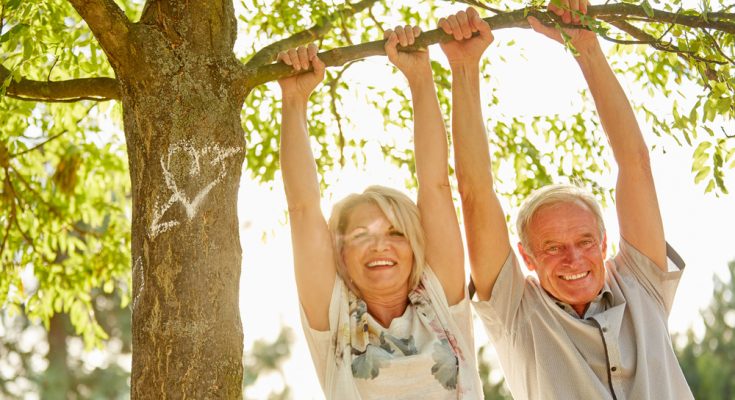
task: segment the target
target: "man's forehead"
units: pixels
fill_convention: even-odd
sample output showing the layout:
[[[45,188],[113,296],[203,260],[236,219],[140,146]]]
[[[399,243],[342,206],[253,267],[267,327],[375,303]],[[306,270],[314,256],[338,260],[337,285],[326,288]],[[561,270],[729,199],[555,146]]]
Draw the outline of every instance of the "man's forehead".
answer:
[[[597,220],[594,213],[587,207],[583,204],[569,202],[567,203],[557,203],[540,208],[531,219],[528,229],[529,234],[532,238],[541,236],[554,235],[595,236],[599,234],[599,230]]]

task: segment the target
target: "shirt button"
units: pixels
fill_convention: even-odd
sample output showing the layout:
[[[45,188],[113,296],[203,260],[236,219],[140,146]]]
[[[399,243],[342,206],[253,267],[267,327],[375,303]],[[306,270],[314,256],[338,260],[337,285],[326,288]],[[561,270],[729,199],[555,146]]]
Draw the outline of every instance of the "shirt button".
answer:
[[[617,369],[617,367],[613,366],[611,369],[612,372],[615,372]]]
[[[602,330],[602,332],[607,332],[608,331],[607,327],[603,327]]]

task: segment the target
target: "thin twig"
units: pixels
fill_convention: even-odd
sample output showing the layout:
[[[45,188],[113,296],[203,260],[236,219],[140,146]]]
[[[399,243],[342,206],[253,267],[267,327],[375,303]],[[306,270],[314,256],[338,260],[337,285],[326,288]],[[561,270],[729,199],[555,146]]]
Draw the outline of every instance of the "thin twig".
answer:
[[[377,19],[373,13],[372,8],[371,6],[369,9],[368,7],[368,15],[370,19],[374,22],[376,26],[380,31],[382,33],[386,32],[385,31],[381,24]]]
[[[337,86],[342,76],[347,69],[359,60],[355,60],[346,64],[328,84],[329,86],[329,91],[331,99],[330,104],[330,108],[336,120],[339,134],[339,141],[338,145],[340,152],[340,166],[344,167],[345,164],[344,153],[345,140],[341,122],[342,118],[338,111],[336,103],[337,95]]]
[[[625,32],[644,43],[646,43],[657,50],[674,53],[686,56],[701,62],[721,65],[726,63],[723,61],[710,59],[697,55],[695,52],[682,50],[670,44],[665,44],[646,32],[625,21],[619,20],[611,22],[612,25]]]
[[[68,132],[67,128],[61,132],[51,137],[39,144],[29,149],[25,150],[21,152],[10,155],[10,159],[17,157],[38,149],[42,147],[51,141],[59,137]]]
[[[496,14],[500,14],[507,11],[505,11],[494,8],[478,1],[474,0],[458,0],[461,2],[470,5],[475,6],[494,13]]]
[[[48,72],[47,77],[47,82],[51,82],[50,76],[57,63],[59,58],[56,56],[54,56],[54,61]]]
[[[732,64],[735,65],[735,60],[727,55],[725,54],[723,50],[714,36],[710,34],[707,30],[703,30],[704,34],[711,40],[715,47],[718,53]]]

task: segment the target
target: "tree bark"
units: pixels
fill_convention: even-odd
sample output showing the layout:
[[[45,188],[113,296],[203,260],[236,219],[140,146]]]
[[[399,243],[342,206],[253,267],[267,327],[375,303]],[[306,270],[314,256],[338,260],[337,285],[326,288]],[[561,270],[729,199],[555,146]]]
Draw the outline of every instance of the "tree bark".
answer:
[[[199,10],[193,14],[207,20],[188,30],[184,25],[190,23],[181,11],[182,5],[154,1],[144,23],[132,25],[129,35],[136,56],[124,60],[116,70],[124,112],[124,123],[132,185],[133,339],[133,359],[130,396],[135,399],[190,398],[242,398],[243,338],[238,299],[241,262],[237,209],[238,191],[244,157],[245,142],[240,120],[244,91],[233,86],[233,72],[239,65],[232,52],[235,24],[222,14],[223,5],[212,2],[197,5],[211,10]],[[214,43],[229,41],[230,46],[208,46],[202,42],[202,35]]]

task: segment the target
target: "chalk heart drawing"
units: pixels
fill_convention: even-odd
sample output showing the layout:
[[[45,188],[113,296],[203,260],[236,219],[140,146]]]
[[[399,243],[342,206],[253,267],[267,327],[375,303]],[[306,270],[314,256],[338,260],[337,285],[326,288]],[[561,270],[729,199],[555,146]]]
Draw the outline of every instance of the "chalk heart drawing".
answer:
[[[209,145],[202,148],[196,148],[188,141],[173,144],[166,154],[161,157],[160,162],[166,187],[170,193],[170,197],[164,202],[155,201],[152,220],[148,234],[153,238],[179,225],[180,221],[172,219],[164,220],[164,214],[177,203],[184,207],[188,220],[193,219],[202,203],[213,188],[220,183],[227,174],[225,160],[243,150],[235,147],[224,148],[216,145]],[[211,177],[203,187],[191,189],[192,178],[202,177],[203,173],[202,165],[214,167],[207,170],[207,177]],[[188,185],[192,195],[181,189]]]

